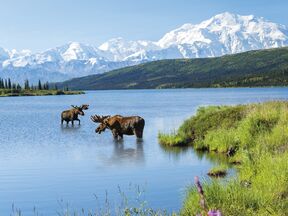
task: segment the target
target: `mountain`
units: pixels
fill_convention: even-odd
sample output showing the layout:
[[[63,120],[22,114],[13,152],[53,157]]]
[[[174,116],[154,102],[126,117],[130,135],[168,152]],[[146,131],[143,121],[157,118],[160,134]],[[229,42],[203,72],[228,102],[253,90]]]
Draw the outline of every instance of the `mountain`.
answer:
[[[212,57],[216,57],[229,54],[233,54],[253,50],[288,46],[288,30],[285,26],[268,21],[263,18],[254,17],[253,15],[245,16],[225,12],[217,15],[209,19],[198,24],[185,24],[180,27],[165,34],[160,40],[156,41],[139,40],[137,41],[128,41],[120,37],[109,40],[98,47],[76,42],[72,42],[43,52],[36,53],[26,50],[19,52],[15,50],[10,51],[0,47],[0,77],[5,78],[9,77],[16,81],[22,81],[27,78],[33,82],[41,79],[44,81],[60,81],[71,78],[94,74],[98,74],[124,67],[131,66],[147,62],[166,59],[199,58]]]
[[[284,48],[279,48],[251,51],[230,55],[226,55],[221,57],[190,59],[183,59],[163,60],[155,61],[128,67],[101,74],[88,76],[80,78],[75,78],[61,83],[57,83],[58,87],[68,87],[72,89],[82,90],[113,89],[139,89],[162,88],[176,88],[199,87],[228,87],[243,86],[247,87],[264,86],[288,86],[288,47]]]

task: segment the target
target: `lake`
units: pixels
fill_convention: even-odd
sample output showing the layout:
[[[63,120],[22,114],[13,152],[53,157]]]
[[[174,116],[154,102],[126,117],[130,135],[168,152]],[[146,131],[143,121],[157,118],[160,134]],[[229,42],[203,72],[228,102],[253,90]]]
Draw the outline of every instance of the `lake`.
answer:
[[[119,187],[132,201],[137,195],[137,187],[145,191],[142,198],[147,201],[149,206],[155,208],[164,208],[171,212],[179,210],[185,194],[185,190],[188,185],[193,183],[194,176],[205,177],[207,172],[213,165],[213,160],[206,156],[197,154],[191,149],[179,152],[170,152],[161,148],[157,141],[157,135],[159,131],[169,132],[174,130],[188,117],[194,114],[199,106],[246,103],[288,99],[288,88],[228,88],[226,89],[196,89],[150,90],[89,91],[84,95],[32,97],[20,97],[0,98],[0,215],[9,215],[13,205],[21,210],[23,215],[32,215],[34,206],[41,215],[56,215],[68,206],[70,210],[93,209],[104,206],[106,195],[111,206],[116,205],[120,202]],[[95,133],[96,124],[90,120],[90,116],[95,114],[104,115],[120,114],[125,115],[140,115],[146,120],[143,142],[136,141],[135,136],[125,136],[123,142],[115,142],[110,132],[106,131],[100,135]],[[90,109],[85,112],[85,116],[81,116],[81,125],[72,127],[60,126],[60,112],[69,109],[71,105],[80,105],[90,103]]]

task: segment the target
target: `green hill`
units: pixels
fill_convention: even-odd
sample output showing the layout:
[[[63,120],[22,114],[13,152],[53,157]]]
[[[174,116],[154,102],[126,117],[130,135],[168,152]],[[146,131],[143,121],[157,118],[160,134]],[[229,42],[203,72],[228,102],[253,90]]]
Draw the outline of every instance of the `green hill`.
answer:
[[[262,86],[284,86],[288,85],[288,47],[253,51],[213,58],[164,60],[151,62],[134,66],[122,68],[98,75],[93,75],[69,80],[62,83],[56,84],[61,87],[67,86],[71,89],[91,90],[102,89],[137,89],[164,88],[223,87],[234,87],[241,86],[245,87]]]

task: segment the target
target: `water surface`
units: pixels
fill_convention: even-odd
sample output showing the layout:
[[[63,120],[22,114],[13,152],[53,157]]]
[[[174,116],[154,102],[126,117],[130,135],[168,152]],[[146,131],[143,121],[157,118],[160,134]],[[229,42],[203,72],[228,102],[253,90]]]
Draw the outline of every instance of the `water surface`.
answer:
[[[288,88],[236,88],[234,89],[199,89],[97,91],[89,91],[84,95],[60,96],[0,98],[0,215],[10,215],[12,203],[23,211],[24,215],[31,215],[35,206],[42,215],[56,215],[56,211],[61,211],[61,205],[68,203],[71,209],[95,209],[104,199],[107,193],[111,203],[117,202],[118,192],[118,187],[127,192],[127,196],[132,196],[131,185],[140,185],[145,191],[144,197],[151,207],[168,209],[170,211],[177,211],[181,206],[186,186],[193,182],[194,175],[204,176],[213,165],[213,161],[204,155],[198,155],[191,149],[176,153],[168,152],[161,148],[157,141],[157,132],[162,131],[168,132],[177,129],[184,119],[194,114],[199,106],[246,103],[280,99],[288,99]],[[141,115],[146,121],[143,142],[137,142],[135,137],[124,137],[123,142],[115,142],[108,131],[100,135],[94,133],[97,124],[90,121],[89,116],[93,114],[106,115],[110,114],[133,115]],[[68,127],[60,125],[60,113],[72,105],[84,104],[90,104],[90,109],[86,111],[86,115],[80,119],[82,124]],[[95,194],[100,201],[95,200]]]

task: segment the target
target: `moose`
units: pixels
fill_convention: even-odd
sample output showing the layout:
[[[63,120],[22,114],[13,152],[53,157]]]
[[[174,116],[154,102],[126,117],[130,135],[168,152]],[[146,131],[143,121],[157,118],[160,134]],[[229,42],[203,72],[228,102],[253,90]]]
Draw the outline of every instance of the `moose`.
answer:
[[[100,123],[98,127],[96,128],[95,132],[99,134],[101,134],[101,132],[104,132],[106,128],[110,129],[115,140],[116,139],[123,139],[123,135],[136,135],[137,138],[141,139],[143,136],[143,132],[145,124],[145,120],[142,117],[138,116],[134,116],[124,117],[120,115],[116,115],[112,116],[108,115],[109,116],[105,116],[93,115],[95,116],[91,116],[91,120],[96,123]]]
[[[74,125],[74,121],[78,121],[78,122],[80,126],[80,118],[79,120],[78,115],[84,116],[84,114],[83,110],[87,110],[89,107],[89,105],[85,104],[83,104],[83,105],[79,107],[77,106],[71,105],[72,107],[72,109],[64,111],[61,114],[61,123],[62,125],[65,120],[67,124],[68,125],[71,120],[72,125]]]

